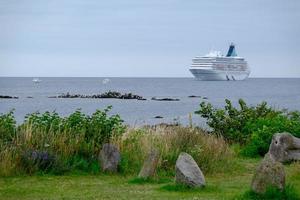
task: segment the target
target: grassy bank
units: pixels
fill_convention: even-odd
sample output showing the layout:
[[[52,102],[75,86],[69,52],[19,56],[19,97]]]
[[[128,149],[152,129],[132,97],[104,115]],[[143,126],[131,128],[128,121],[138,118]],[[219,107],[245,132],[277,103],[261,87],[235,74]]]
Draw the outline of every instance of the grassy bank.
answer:
[[[0,176],[4,176],[44,174],[50,174],[61,175],[66,173],[79,171],[91,174],[97,174],[101,172],[100,167],[101,163],[98,162],[98,155],[103,143],[108,142],[113,143],[118,146],[121,153],[121,163],[118,170],[122,174],[129,174],[133,175],[138,173],[147,154],[152,148],[158,149],[160,153],[160,157],[157,171],[159,176],[165,176],[174,175],[174,166],[178,155],[182,152],[186,152],[192,155],[201,168],[206,174],[233,169],[235,164],[233,161],[234,153],[222,137],[207,132],[197,127],[167,126],[143,127],[145,128],[132,129],[123,125],[119,116],[109,116],[107,113],[109,109],[102,111],[96,111],[93,115],[89,116],[77,111],[67,117],[63,118],[56,113],[51,113],[47,112],[42,114],[36,113],[27,116],[25,121],[20,125],[16,126],[12,112],[1,116],[0,127],[1,136],[0,141]]]
[[[298,199],[296,192],[300,187],[300,164],[296,162],[286,165],[288,186],[284,192],[270,191],[264,197],[251,193],[249,189],[252,176],[258,163],[267,150],[274,133],[287,131],[296,136],[300,137],[300,113],[296,111],[290,112],[282,110],[276,110],[263,103],[256,106],[247,106],[243,100],[239,101],[240,108],[233,107],[230,101],[226,100],[226,107],[222,108],[214,108],[210,103],[201,103],[199,109],[196,113],[207,119],[208,124],[213,131],[209,132],[199,127],[174,125],[147,126],[133,129],[124,125],[122,119],[117,115],[109,115],[110,107],[104,110],[98,110],[91,115],[87,115],[78,110],[66,117],[61,117],[55,112],[35,113],[27,115],[23,123],[17,126],[13,113],[0,114],[0,199],[89,199],[175,199],[229,199],[275,199]],[[208,186],[201,190],[188,189],[179,185],[175,185],[173,180],[175,173],[174,167],[178,156],[182,152],[189,153],[195,160],[205,175]],[[108,142],[115,144],[121,152],[121,160],[117,175],[107,175],[101,172],[101,164],[98,160],[98,155],[103,144]],[[136,179],[147,154],[153,147],[159,151],[159,160],[155,177],[149,181],[142,181]]]
[[[260,159],[236,159],[240,167],[236,172],[211,174],[206,176],[207,182],[207,187],[202,190],[188,190],[175,188],[172,177],[161,182],[137,184],[131,182],[136,176],[108,175],[89,175],[85,174],[77,175],[51,176],[52,175],[38,176],[28,176],[0,178],[0,199],[71,199],[146,199],[206,199],[241,199],[249,189],[254,170]],[[295,189],[300,187],[300,178],[299,173],[300,167],[300,163],[295,163],[290,165],[286,166],[287,178],[287,183],[292,184]]]

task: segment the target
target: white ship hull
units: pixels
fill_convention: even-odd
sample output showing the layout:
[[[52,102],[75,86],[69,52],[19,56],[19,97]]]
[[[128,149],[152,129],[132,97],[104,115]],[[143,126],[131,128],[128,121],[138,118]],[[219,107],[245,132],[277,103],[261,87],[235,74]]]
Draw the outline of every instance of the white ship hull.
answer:
[[[250,72],[246,71],[224,71],[209,69],[197,69],[193,68],[195,69],[190,69],[190,71],[194,76],[197,80],[210,81],[225,81],[234,80],[232,81],[239,80],[244,80],[248,78]]]
[[[234,44],[231,44],[228,51],[227,55],[223,56],[220,52],[216,51],[210,53],[204,56],[197,56],[193,58],[192,63],[190,67],[190,71],[194,76],[197,80],[212,81],[229,81],[244,80],[249,77],[250,71],[247,62],[243,57],[238,57],[236,53]]]

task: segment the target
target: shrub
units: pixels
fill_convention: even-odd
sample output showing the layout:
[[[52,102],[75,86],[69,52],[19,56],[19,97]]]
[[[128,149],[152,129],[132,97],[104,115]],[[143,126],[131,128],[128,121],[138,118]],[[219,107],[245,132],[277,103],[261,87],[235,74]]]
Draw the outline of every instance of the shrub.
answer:
[[[2,175],[9,175],[13,174],[17,171],[23,172],[31,174],[36,172],[60,174],[66,171],[75,170],[85,171],[95,173],[99,168],[97,157],[102,144],[109,141],[114,137],[118,137],[122,135],[125,129],[121,119],[118,115],[109,116],[108,113],[112,107],[108,107],[104,111],[98,110],[90,116],[85,114],[78,110],[67,117],[61,117],[55,112],[35,113],[27,115],[24,122],[16,128],[14,117],[12,112],[0,116],[0,129],[1,133],[0,137],[1,141],[0,146],[0,173],[3,169]]]
[[[233,107],[231,101],[225,99],[226,104],[224,109],[215,108],[209,103],[201,102],[199,111],[194,112],[207,120],[207,124],[212,128],[214,133],[223,136],[229,143],[237,143],[243,146],[241,153],[248,156],[264,155],[267,151],[273,135],[274,133],[287,131],[296,136],[300,136],[300,115],[298,111],[291,112],[276,110],[268,106],[266,102],[250,107],[241,99],[239,101],[239,109]]]
[[[271,117],[259,118],[253,123],[247,123],[245,128],[248,132],[253,131],[249,138],[246,144],[242,150],[241,153],[246,156],[254,157],[258,155],[263,156],[268,151],[271,140],[274,133],[283,132],[289,132],[298,137],[300,137],[300,120],[292,120],[287,116],[281,115],[277,115],[279,116]]]
[[[13,110],[5,114],[0,114],[0,146],[12,140],[15,135],[16,129],[16,122],[14,118],[14,115]]]

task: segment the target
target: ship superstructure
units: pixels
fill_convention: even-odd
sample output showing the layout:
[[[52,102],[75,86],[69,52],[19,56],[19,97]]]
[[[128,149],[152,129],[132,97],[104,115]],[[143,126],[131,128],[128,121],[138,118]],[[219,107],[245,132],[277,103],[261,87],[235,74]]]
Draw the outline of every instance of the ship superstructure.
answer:
[[[250,73],[250,70],[247,63],[243,57],[238,57],[235,50],[235,45],[232,43],[230,46],[226,56],[224,56],[218,51],[212,51],[208,54],[204,56],[198,56],[192,59],[192,63],[189,70],[190,70],[197,80],[236,80],[242,80],[247,79]]]

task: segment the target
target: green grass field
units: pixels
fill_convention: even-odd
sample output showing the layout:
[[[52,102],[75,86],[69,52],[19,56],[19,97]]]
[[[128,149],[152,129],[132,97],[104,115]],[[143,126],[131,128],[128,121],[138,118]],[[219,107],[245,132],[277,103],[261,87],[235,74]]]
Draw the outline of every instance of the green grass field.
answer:
[[[0,178],[0,199],[60,199],[146,199],[191,199],[195,200],[202,199],[237,199],[249,189],[252,177],[259,160],[253,159],[243,159],[238,161],[239,169],[233,172],[206,176],[207,186],[206,188],[199,190],[178,189],[174,184],[172,176],[163,181],[144,183],[135,183],[132,181],[135,177],[131,176],[113,175],[87,175],[81,174],[77,175],[57,176],[45,175],[47,176],[24,176]],[[300,163],[294,163],[285,166],[287,177],[286,182],[294,187],[296,191],[300,191]]]

